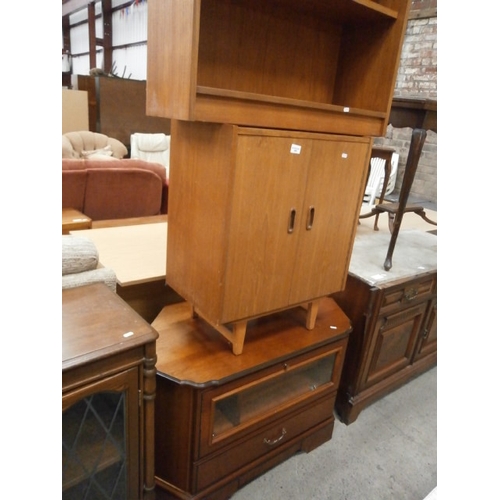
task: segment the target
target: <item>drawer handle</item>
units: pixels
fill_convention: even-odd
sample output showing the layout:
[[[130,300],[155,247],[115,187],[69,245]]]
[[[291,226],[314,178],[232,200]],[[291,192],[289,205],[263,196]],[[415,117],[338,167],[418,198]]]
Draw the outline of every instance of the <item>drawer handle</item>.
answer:
[[[418,294],[418,290],[414,288],[412,288],[410,289],[404,293],[404,296],[405,300],[410,301],[414,299]]]
[[[282,440],[286,434],[286,429],[284,428],[282,428],[281,435],[277,438],[273,440],[270,440],[266,438],[264,438],[264,443],[268,445],[272,446],[276,444]]]

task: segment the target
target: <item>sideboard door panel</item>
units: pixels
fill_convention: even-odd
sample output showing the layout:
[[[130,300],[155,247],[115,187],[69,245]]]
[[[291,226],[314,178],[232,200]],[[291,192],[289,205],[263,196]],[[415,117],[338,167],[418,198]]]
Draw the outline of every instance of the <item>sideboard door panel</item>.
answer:
[[[424,328],[421,337],[421,342],[417,349],[415,356],[415,361],[431,354],[437,351],[437,299],[434,299],[429,307],[428,315],[426,316]]]
[[[365,380],[365,388],[400,370],[412,362],[412,356],[426,310],[427,303],[422,303],[395,314],[380,317],[377,323],[376,330],[376,334],[373,339],[371,363],[369,365]]]

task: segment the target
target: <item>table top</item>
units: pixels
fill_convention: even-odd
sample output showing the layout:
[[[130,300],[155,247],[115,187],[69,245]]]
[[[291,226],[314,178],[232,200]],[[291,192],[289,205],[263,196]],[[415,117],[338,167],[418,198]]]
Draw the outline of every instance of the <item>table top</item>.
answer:
[[[102,228],[73,231],[69,233],[88,238],[95,244],[99,254],[99,261],[102,266],[113,269],[117,277],[118,284],[124,287],[166,278],[166,256],[167,222]]]
[[[349,273],[372,285],[384,285],[398,280],[431,272],[437,271],[437,236],[424,231],[416,230],[406,230],[399,233],[397,245],[394,252],[393,265],[389,271],[385,271],[383,267],[391,235],[389,233],[375,232],[357,235],[355,240],[349,269]]]
[[[151,325],[160,334],[156,344],[157,361],[156,366],[158,375],[180,383],[200,387],[204,387],[221,384],[270,365],[282,359],[318,348],[347,337],[351,330],[350,320],[332,298],[323,298],[320,303],[315,329],[309,330],[305,328],[306,308],[298,307],[279,312],[252,320],[248,323],[243,354],[234,355],[227,341],[212,327],[201,318],[193,319],[189,303],[184,302],[166,306]]]
[[[82,228],[91,226],[92,220],[84,214],[77,210],[72,208],[62,208],[62,228],[63,232],[68,232],[74,229]]]

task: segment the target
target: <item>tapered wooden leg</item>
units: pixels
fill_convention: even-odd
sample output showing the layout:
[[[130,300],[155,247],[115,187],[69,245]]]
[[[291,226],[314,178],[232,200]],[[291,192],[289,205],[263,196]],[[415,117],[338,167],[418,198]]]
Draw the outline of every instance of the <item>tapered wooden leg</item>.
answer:
[[[233,354],[240,355],[243,351],[243,347],[245,339],[246,334],[247,322],[243,321],[237,323],[233,325],[232,345],[233,349]]]
[[[194,306],[191,305],[191,314],[193,318],[201,317],[208,323],[227,340],[231,343],[233,354],[238,355],[242,354],[246,334],[247,324],[247,320],[237,322],[233,324],[232,329],[229,328],[224,325],[215,325],[206,318],[201,311],[195,310]]]
[[[308,305],[306,323],[306,327],[309,331],[310,330],[314,329],[318,311],[319,309],[319,300],[320,299],[309,302]]]
[[[189,304],[190,306],[191,312],[191,316],[194,320],[195,319],[198,317],[198,313],[195,310],[195,308],[193,304]]]

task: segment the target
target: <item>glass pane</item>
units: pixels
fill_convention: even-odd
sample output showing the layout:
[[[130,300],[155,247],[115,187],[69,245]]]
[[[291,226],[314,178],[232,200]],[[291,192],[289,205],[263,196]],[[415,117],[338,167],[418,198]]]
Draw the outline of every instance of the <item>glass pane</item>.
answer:
[[[62,414],[62,452],[63,500],[91,499],[96,500],[124,500],[127,496],[127,455],[125,433],[125,393],[102,392],[80,400]]]
[[[292,401],[306,395],[324,385],[332,383],[333,371],[336,356],[334,352],[311,363],[286,371],[259,384],[243,387],[237,392],[219,399],[215,400],[215,407],[213,437],[216,437],[239,426],[247,424],[277,410],[282,405],[288,404]]]

